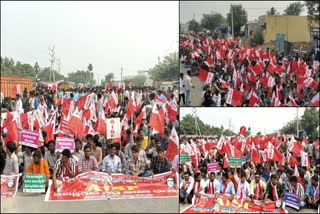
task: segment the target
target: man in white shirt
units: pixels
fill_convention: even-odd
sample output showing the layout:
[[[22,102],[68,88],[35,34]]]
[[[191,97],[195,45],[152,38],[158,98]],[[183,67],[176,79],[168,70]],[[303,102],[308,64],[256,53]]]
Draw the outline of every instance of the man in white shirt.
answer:
[[[193,193],[192,188],[193,190],[194,181],[192,177],[190,176],[189,172],[185,172],[184,175],[184,179],[180,182],[179,193],[179,201],[183,203],[191,203],[192,201]]]
[[[195,173],[194,178],[193,191],[193,195],[192,204],[196,204],[199,199],[199,193],[204,193],[205,183],[205,181],[203,180],[200,172],[196,172],[198,173]],[[187,195],[188,197],[188,194]]]
[[[187,72],[187,75],[185,77],[185,83],[186,99],[186,105],[189,105],[190,103],[190,95],[191,87],[194,88],[193,83],[192,85],[191,72],[189,69]]]
[[[22,105],[21,96],[22,95],[18,94],[16,96],[16,104],[15,108],[16,106],[16,110],[20,115],[20,113],[24,113],[24,111]]]
[[[207,194],[214,195],[214,194],[219,192],[219,182],[216,178],[215,180],[215,173],[213,172],[211,172],[209,176],[209,178],[206,182],[205,185],[205,189]]]
[[[6,175],[10,175],[17,174],[19,173],[19,169],[18,158],[15,153],[16,149],[16,144],[13,142],[8,142],[6,145],[7,149],[7,153],[6,158],[5,167],[3,171],[3,174]]]
[[[235,180],[238,182],[237,197],[239,200],[244,201],[245,201],[248,196],[249,198],[250,192],[250,186],[248,182],[246,181],[246,177],[244,172],[241,172],[241,178],[239,178],[237,174],[237,169],[235,165],[235,169],[234,176]],[[232,196],[232,200],[234,198],[235,194],[233,194]]]

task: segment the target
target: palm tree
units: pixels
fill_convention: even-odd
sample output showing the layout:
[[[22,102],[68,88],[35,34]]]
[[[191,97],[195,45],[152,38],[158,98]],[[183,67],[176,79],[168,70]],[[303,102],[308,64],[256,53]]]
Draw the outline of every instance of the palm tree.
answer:
[[[267,15],[279,15],[280,13],[276,11],[276,10],[273,6],[271,9],[267,11]]]

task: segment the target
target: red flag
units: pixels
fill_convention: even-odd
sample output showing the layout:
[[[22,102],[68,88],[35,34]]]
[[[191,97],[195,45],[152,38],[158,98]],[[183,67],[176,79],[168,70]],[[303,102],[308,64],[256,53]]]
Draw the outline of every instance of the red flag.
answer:
[[[221,84],[224,88],[228,88],[230,86],[225,82],[227,81],[222,80],[224,79],[219,78],[219,80]]]
[[[164,135],[164,124],[161,123],[161,119],[162,120],[159,112],[157,108],[156,104],[154,104],[150,118],[149,124],[151,128],[155,129],[157,131],[161,134]]]
[[[126,116],[129,120],[130,119],[134,112],[136,108],[136,105],[133,97],[131,97],[130,100]]]
[[[51,88],[51,91],[54,92],[57,90],[57,85],[53,85]]]
[[[259,153],[256,149],[252,149],[252,162],[255,163],[260,163],[261,161]]]
[[[13,121],[6,125],[7,131],[7,135],[5,140],[5,144],[6,144],[11,141],[13,142],[19,139],[19,134],[18,127],[16,121]]]
[[[213,73],[207,71],[203,69],[201,69],[199,73],[199,77],[198,75],[199,80],[203,81],[204,82],[208,82],[208,83],[212,82],[214,76]]]
[[[21,85],[19,84],[15,86],[12,90],[12,94],[14,97],[18,94],[22,95],[20,94],[22,94],[21,89]]]
[[[176,122],[177,118],[178,105],[175,100],[171,100],[173,101],[168,102],[167,109],[170,123],[171,122]]]
[[[83,109],[87,101],[88,96],[82,96],[82,98],[81,96],[76,104],[76,106],[77,106],[79,110]]]
[[[47,144],[50,140],[54,140],[55,124],[54,122],[53,122],[49,124],[43,128],[42,127],[42,131],[45,131],[47,133],[46,142]]]
[[[235,89],[229,89],[226,103],[229,104],[233,105],[234,106],[242,106],[242,100],[244,93]]]
[[[245,137],[246,137],[246,127],[245,126],[241,126],[240,129],[240,136]]]
[[[225,153],[224,161],[223,168],[228,168],[229,164],[228,158]]]
[[[85,134],[83,128],[83,124],[80,116],[78,112],[75,112],[71,117],[67,125],[68,125],[68,126],[73,133],[79,136],[85,136]]]
[[[269,66],[268,64],[267,71],[271,74],[273,74],[275,71],[277,67],[277,66],[272,63],[272,61],[270,61]]]

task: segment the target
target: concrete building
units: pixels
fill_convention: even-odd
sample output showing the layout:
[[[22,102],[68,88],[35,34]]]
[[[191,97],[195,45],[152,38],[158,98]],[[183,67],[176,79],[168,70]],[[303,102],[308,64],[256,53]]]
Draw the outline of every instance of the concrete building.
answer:
[[[264,43],[268,43],[276,40],[276,34],[285,34],[285,40],[292,43],[299,42],[310,42],[314,39],[311,35],[311,29],[319,29],[319,22],[315,23],[310,23],[307,16],[276,16],[266,15],[261,18],[259,16],[259,23],[264,23],[261,27],[265,30],[264,35]]]

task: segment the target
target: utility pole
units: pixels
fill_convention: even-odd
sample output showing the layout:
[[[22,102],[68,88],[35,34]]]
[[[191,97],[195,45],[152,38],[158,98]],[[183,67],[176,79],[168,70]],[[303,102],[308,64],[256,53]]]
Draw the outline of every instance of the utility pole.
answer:
[[[121,67],[121,82],[122,84],[122,79],[123,67]]]
[[[160,56],[158,56],[158,65],[160,65]]]
[[[234,37],[234,26],[233,15],[233,11],[232,2],[231,5],[231,9],[232,23],[232,37]]]
[[[199,125],[197,120],[197,116],[196,112],[197,112],[196,108],[193,108],[192,112],[193,110],[194,119],[195,117],[195,122],[196,136],[198,133],[199,132],[200,137],[201,135],[201,133]]]
[[[52,74],[52,78],[54,82],[55,80],[55,72],[53,70],[53,65],[55,61],[55,44],[51,50],[50,46],[48,49],[49,49],[49,54],[50,58],[49,60],[51,64],[50,66],[50,70],[49,81],[51,81],[51,72]]]
[[[297,127],[297,137],[299,137],[299,127],[298,114],[298,109],[300,108],[296,108],[297,110],[296,117],[297,125],[296,123]]]

